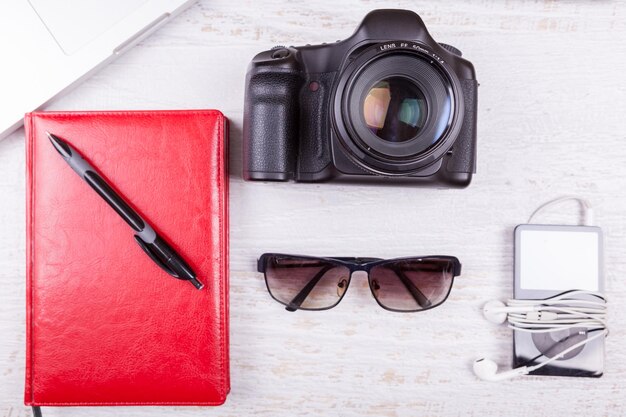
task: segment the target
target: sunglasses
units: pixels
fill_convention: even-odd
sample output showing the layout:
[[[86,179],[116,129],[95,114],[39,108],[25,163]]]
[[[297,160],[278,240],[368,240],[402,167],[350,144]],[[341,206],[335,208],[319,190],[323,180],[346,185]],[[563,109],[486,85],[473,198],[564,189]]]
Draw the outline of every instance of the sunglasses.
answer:
[[[445,256],[411,257],[387,260],[372,258],[318,257],[267,253],[261,256],[258,261],[258,271],[264,273],[267,288],[273,299],[285,305],[287,311],[306,310],[325,310],[335,307],[345,295],[353,272],[364,271],[368,274],[368,281],[371,292],[378,304],[384,309],[397,312],[414,312],[427,310],[438,306],[446,300],[451,290],[454,278],[461,274],[461,265],[457,257]]]

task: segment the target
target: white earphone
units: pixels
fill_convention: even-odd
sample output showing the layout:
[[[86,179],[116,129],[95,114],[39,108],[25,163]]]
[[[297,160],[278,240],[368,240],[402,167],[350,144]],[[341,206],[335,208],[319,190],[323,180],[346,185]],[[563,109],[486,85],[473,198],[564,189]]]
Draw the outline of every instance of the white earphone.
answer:
[[[485,381],[492,381],[492,382],[504,380],[518,376],[528,374],[529,371],[527,367],[522,367],[498,373],[498,365],[493,361],[485,358],[481,358],[474,361],[473,366],[473,371],[478,378]]]
[[[473,370],[476,376],[483,380],[490,381],[499,381],[526,374],[545,366],[586,344],[601,337],[606,337],[608,333],[606,318],[606,299],[601,294],[587,291],[573,290],[542,300],[522,300],[510,299],[506,304],[496,300],[486,303],[483,309],[483,313],[486,319],[493,323],[502,323],[508,320],[508,326],[514,330],[535,333],[541,333],[574,328],[582,328],[595,331],[600,329],[601,332],[576,343],[554,356],[536,365],[530,366],[524,366],[507,371],[498,373],[498,365],[493,361],[483,358],[477,359],[473,364]],[[599,301],[571,297],[581,296],[594,297]]]

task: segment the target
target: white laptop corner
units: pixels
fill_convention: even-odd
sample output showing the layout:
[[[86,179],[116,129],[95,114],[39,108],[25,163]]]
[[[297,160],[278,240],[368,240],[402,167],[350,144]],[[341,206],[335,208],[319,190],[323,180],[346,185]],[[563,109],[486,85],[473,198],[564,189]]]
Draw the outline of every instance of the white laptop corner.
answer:
[[[0,52],[4,62],[0,79],[0,141],[22,125],[24,114],[42,108],[56,97],[72,88],[157,29],[196,0],[111,0],[104,2],[96,0],[9,0],[3,4],[3,11],[0,15]],[[103,3],[108,10],[101,9]]]

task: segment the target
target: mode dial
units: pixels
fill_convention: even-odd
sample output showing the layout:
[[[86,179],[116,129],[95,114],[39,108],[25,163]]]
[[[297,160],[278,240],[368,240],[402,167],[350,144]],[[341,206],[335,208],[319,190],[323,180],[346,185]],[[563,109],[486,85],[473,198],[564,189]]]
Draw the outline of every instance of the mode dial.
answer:
[[[273,51],[273,52],[271,56],[272,59],[280,59],[284,58],[288,56],[290,52],[285,46],[279,45],[274,47],[270,49]]]

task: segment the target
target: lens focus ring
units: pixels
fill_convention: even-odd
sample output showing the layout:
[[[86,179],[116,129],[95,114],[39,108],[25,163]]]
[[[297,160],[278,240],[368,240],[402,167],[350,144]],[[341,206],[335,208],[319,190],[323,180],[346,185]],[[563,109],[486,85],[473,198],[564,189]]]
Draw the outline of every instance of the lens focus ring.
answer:
[[[463,125],[464,110],[461,84],[453,69],[429,50],[425,45],[412,42],[388,42],[371,46],[350,60],[347,66],[339,74],[333,96],[333,111],[331,115],[335,136],[345,155],[360,168],[371,174],[390,176],[404,176],[427,170],[435,166],[454,144]],[[388,44],[401,44],[403,47],[383,48]]]
[[[383,56],[367,64],[356,76],[346,95],[345,116],[354,133],[356,141],[360,143],[365,150],[373,150],[375,155],[382,158],[412,158],[422,153],[438,143],[451,121],[454,101],[449,83],[433,65],[416,55],[401,54]],[[388,84],[389,97],[385,125],[380,128],[373,129],[369,122],[377,122],[370,118],[371,95],[378,93],[377,86]],[[416,115],[418,125],[413,128],[410,124],[412,120],[403,118],[411,115],[403,113],[402,105],[405,113],[420,109],[424,112],[428,111],[428,117]]]

